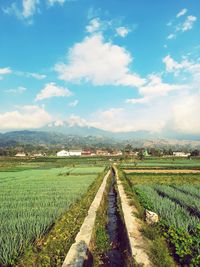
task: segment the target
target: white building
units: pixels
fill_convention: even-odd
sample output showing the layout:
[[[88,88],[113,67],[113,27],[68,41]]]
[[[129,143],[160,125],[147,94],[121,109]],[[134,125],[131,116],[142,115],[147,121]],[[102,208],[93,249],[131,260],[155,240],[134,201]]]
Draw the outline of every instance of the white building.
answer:
[[[57,152],[57,154],[58,157],[62,157],[77,156],[81,156],[82,152],[82,150],[73,150],[65,151],[67,150],[64,150]]]
[[[69,155],[72,156],[81,156],[82,154],[82,150],[69,150]]]
[[[173,156],[178,157],[187,157],[191,155],[190,153],[180,152],[173,152]]]
[[[26,154],[24,153],[18,153],[14,156],[17,157],[26,157]]]
[[[57,151],[57,156],[60,157],[69,157],[70,156],[69,151],[63,150],[58,152]]]

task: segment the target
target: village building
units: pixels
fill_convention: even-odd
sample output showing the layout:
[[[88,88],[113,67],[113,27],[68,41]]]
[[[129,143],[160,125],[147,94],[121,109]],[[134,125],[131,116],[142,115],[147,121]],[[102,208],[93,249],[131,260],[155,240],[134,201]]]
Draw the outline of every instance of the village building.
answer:
[[[112,152],[112,156],[119,156],[123,155],[122,151],[119,151],[117,150]]]
[[[69,157],[70,156],[69,151],[64,150],[60,150],[62,151],[57,152],[57,156],[60,157]]]
[[[20,152],[16,154],[15,157],[26,157],[26,154],[24,152]]]
[[[77,156],[81,156],[82,152],[82,150],[73,150],[65,151],[67,150],[62,150],[58,152],[57,151],[57,156],[60,157],[64,157]]]
[[[83,150],[81,153],[82,156],[91,156],[91,154],[92,154],[90,150]]]
[[[81,156],[82,154],[82,150],[69,150],[69,155],[72,156]]]
[[[111,154],[106,150],[97,149],[96,151],[96,155],[101,156],[107,156]]]
[[[192,154],[191,153],[179,152],[178,152],[173,152],[173,156],[178,157],[188,157]]]

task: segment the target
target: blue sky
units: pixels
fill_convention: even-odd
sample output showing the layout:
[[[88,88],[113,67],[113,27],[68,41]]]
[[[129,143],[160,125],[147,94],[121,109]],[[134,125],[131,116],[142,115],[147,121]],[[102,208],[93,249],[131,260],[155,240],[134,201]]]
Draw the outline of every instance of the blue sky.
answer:
[[[166,1],[156,0],[29,0],[12,0],[6,1],[0,0],[0,131],[8,131],[14,129],[33,129],[47,125],[59,127],[66,122],[72,125],[91,126],[111,131],[126,131],[147,130],[152,132],[173,131],[180,133],[200,134],[200,87],[200,0],[170,0]]]

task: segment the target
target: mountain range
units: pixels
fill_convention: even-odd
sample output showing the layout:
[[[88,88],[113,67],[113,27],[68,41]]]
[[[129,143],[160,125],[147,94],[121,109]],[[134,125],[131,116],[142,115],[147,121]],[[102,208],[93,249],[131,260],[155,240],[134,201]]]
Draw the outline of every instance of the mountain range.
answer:
[[[72,147],[101,146],[112,146],[119,147],[128,143],[135,147],[142,147],[163,146],[165,147],[177,145],[183,146],[200,147],[200,136],[196,135],[189,135],[173,133],[172,132],[154,133],[146,131],[124,132],[118,132],[116,133],[102,130],[97,128],[85,126],[72,126],[67,123],[63,123],[62,125],[58,126],[54,123],[50,126],[46,126],[38,129],[30,130],[15,131],[0,133],[0,145],[1,147],[21,145],[41,145],[64,146]]]

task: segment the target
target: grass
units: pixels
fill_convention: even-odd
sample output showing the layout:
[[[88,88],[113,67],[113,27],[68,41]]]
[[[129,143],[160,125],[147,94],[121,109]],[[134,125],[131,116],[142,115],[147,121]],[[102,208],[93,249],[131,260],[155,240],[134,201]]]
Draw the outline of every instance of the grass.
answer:
[[[104,192],[102,200],[96,214],[95,224],[93,232],[93,236],[92,240],[91,251],[93,258],[93,266],[95,267],[100,266],[102,254],[110,249],[109,237],[106,230],[106,226],[108,222],[108,218],[107,214],[108,210],[107,211],[108,193],[111,182],[111,176],[109,176],[107,181],[106,188],[105,192]]]
[[[176,265],[169,252],[165,239],[161,236],[159,227],[156,225],[151,226],[145,225],[144,227],[143,225],[142,231],[143,235],[149,240],[151,241],[150,244],[150,251],[149,255],[151,260],[156,267],[175,267]]]

